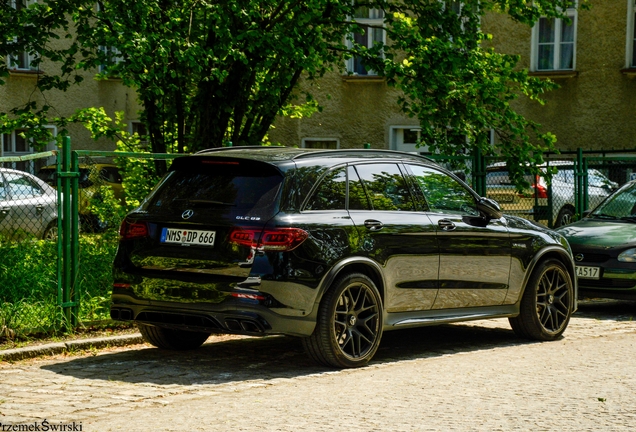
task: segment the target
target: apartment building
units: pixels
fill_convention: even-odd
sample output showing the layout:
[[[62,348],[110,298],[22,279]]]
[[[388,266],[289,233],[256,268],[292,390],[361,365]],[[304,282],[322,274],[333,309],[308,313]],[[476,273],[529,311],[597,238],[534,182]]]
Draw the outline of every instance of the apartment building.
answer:
[[[543,18],[533,27],[517,23],[502,14],[488,14],[482,18],[482,29],[493,36],[492,46],[500,52],[521,55],[520,67],[528,69],[533,76],[552,79],[561,87],[544,95],[545,106],[521,98],[514,104],[517,110],[558,136],[557,147],[564,151],[580,148],[587,150],[636,150],[636,0],[591,0],[591,10],[568,9],[568,19]],[[324,111],[306,119],[279,119],[270,135],[271,140],[298,146],[337,148],[360,147],[369,142],[372,147],[414,151],[417,138],[417,122],[400,113],[395,103],[397,92],[386,85],[385,81],[352,60],[346,67],[355,75],[332,74],[319,83],[317,96],[324,107]],[[385,37],[369,34],[367,43],[372,43],[374,37]],[[370,21],[378,17],[368,16]]]

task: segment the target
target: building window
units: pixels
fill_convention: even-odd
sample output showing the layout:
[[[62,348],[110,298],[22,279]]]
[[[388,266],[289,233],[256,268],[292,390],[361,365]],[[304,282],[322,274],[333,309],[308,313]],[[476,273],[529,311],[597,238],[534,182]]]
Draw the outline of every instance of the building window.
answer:
[[[103,55],[103,63],[99,67],[99,73],[107,73],[109,68],[123,61],[123,58],[120,51],[116,47],[99,46],[100,53]]]
[[[26,129],[17,129],[9,133],[0,135],[1,146],[0,157],[8,157],[12,156],[16,157],[25,156],[34,153],[34,149],[28,139],[22,136]],[[2,163],[2,167],[22,170],[34,174],[42,167],[55,162],[55,158],[53,157],[39,159],[26,161]],[[51,141],[43,151],[56,149],[55,141]],[[44,126],[55,136],[58,130],[53,126]]]
[[[335,139],[325,138],[306,138],[302,140],[302,148],[321,149],[339,149],[339,140]]]
[[[17,51],[7,56],[8,69],[15,71],[34,71],[39,68],[33,64],[38,57],[37,53],[32,53],[28,51]],[[9,0],[10,6],[19,11],[27,8],[31,5],[37,2],[37,0]],[[17,37],[13,37],[13,43],[17,45],[19,41]]]
[[[349,36],[347,43],[349,47],[353,47],[354,43],[371,49],[376,43],[384,45],[386,38],[386,33],[383,28],[384,20],[384,11],[380,9],[376,9],[362,6],[357,8],[352,19],[359,25],[360,29]],[[347,61],[347,71],[355,75],[377,75],[372,69],[368,68],[364,65],[363,59],[358,56],[354,56]]]
[[[636,68],[636,0],[629,0],[628,5],[627,30],[626,62],[627,68]]]
[[[420,128],[416,126],[390,126],[390,148],[394,150],[415,153],[429,153],[429,149],[428,146],[424,146],[416,147],[420,139]]]
[[[545,71],[574,70],[576,57],[576,36],[577,14],[577,10],[573,7],[566,10],[567,18],[553,18],[541,17],[533,29],[532,58],[532,71]]]

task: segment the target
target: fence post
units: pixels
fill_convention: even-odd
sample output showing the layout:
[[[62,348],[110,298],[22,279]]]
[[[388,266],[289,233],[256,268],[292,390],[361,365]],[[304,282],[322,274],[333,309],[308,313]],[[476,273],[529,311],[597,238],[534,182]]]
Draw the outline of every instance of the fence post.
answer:
[[[582,148],[578,148],[577,152],[577,156],[575,170],[575,213],[576,217],[580,218],[584,210],[584,193],[583,180],[584,172],[583,167],[583,155]]]
[[[484,156],[479,148],[475,148],[473,156],[473,165],[474,187],[476,192],[481,196],[486,196],[486,165]]]
[[[61,261],[58,259],[58,283],[61,283],[61,289],[58,285],[58,303],[62,308],[66,327],[73,327],[77,324],[76,295],[74,287],[77,276],[78,260],[78,185],[79,171],[76,153],[72,159],[71,152],[70,137],[63,137],[61,161],[58,160],[58,244],[58,252],[61,251]]]

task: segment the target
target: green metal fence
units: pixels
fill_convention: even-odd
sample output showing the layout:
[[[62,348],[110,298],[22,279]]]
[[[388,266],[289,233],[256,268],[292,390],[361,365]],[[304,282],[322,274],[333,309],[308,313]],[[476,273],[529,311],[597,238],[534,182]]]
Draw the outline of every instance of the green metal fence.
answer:
[[[84,151],[72,151],[69,138],[60,151],[40,153],[26,156],[0,158],[0,338],[18,334],[47,333],[70,329],[109,317],[109,301],[112,285],[111,266],[117,246],[119,224],[127,209],[143,198],[158,177],[157,168],[166,167],[172,159],[182,155]],[[618,186],[636,177],[636,154],[600,154],[580,151],[547,156],[540,176],[527,178],[529,187],[520,190],[510,181],[504,160],[479,154],[451,157],[432,155],[434,159],[465,180],[481,195],[496,199],[507,213],[514,214],[554,227],[580,217],[584,210],[594,206]],[[124,184],[128,195],[122,194]]]
[[[114,152],[71,151],[69,139],[65,139],[61,151],[34,154],[24,157],[0,157],[0,209],[6,208],[5,223],[0,232],[0,342],[3,338],[38,333],[55,333],[109,318],[110,291],[112,287],[112,263],[117,246],[119,222],[126,210],[122,186],[122,177],[115,162],[122,162],[151,186],[156,179],[150,176],[155,163],[169,160],[182,155]],[[131,197],[131,201],[144,199],[140,197]]]

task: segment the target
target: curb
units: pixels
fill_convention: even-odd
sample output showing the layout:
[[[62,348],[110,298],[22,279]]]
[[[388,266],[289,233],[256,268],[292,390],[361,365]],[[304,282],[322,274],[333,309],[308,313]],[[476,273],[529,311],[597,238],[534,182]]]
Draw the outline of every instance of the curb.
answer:
[[[134,344],[140,344],[144,342],[140,334],[135,334],[87,339],[71,340],[66,342],[54,343],[43,345],[4,350],[0,351],[0,361],[14,361],[35,358],[35,357],[55,355],[76,351],[87,350],[93,348],[98,349],[110,347],[133,345]]]

